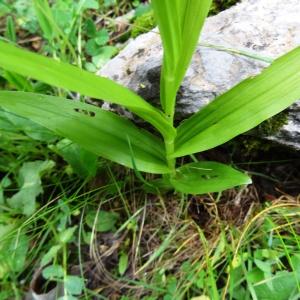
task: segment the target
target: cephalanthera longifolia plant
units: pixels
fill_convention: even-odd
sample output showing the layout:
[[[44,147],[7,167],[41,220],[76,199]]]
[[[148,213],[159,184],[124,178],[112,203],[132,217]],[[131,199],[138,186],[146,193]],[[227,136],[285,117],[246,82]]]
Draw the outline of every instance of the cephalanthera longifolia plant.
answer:
[[[155,127],[162,137],[159,137],[138,128],[130,121],[115,114],[91,105],[58,97],[22,92],[0,91],[0,105],[3,109],[35,121],[60,135],[66,137],[83,146],[88,150],[118,163],[144,172],[164,174],[163,178],[178,191],[192,194],[220,191],[238,185],[246,184],[252,182],[248,176],[228,166],[216,162],[206,161],[187,164],[176,169],[176,158],[211,149],[256,126],[263,121],[278,113],[300,98],[300,48],[295,49],[278,59],[258,76],[245,80],[224,94],[220,96],[200,111],[180,124],[176,129],[173,124],[176,94],[189,64],[197,43],[201,29],[210,7],[212,0],[151,0],[159,26],[164,49],[163,63],[161,75],[161,110],[157,109],[130,90],[108,79],[91,74],[74,66],[34,54],[4,42],[0,42],[0,66],[4,69],[91,97],[122,105]]]

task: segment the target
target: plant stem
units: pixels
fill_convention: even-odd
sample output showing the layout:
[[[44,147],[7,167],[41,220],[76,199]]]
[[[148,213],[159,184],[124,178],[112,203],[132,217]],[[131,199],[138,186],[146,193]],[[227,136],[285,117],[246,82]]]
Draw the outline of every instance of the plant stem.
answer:
[[[175,166],[176,160],[172,157],[170,156],[173,154],[174,150],[174,138],[176,137],[170,137],[172,138],[165,139],[166,156],[168,165],[171,170],[171,173],[175,173]]]
[[[165,99],[164,106],[164,112],[170,126],[174,128],[174,124],[175,104],[176,100],[177,90],[174,86],[175,81],[174,76],[168,76],[166,75],[163,82],[161,84],[161,99]],[[171,175],[175,175],[176,158],[171,157],[174,152],[174,145],[176,134],[176,129],[174,134],[169,134],[164,137],[167,163],[171,171]]]
[[[164,137],[164,139],[166,154],[167,163],[171,171],[171,175],[174,175],[175,173],[176,159],[172,157],[171,157],[174,152],[175,145],[174,144],[176,135],[176,131],[172,134],[170,134]],[[173,108],[173,112],[171,115],[166,113],[166,115],[169,120],[169,124],[173,127],[174,119],[174,110]]]

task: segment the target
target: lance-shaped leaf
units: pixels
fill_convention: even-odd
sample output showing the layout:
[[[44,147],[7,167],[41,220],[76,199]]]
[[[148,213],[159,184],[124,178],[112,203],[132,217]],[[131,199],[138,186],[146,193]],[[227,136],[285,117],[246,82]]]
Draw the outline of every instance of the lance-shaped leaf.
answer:
[[[165,161],[165,155],[163,143],[157,138],[146,131],[141,130],[136,127],[128,120],[94,106],[80,102],[57,97],[21,92],[8,92],[4,91],[0,93],[0,107],[8,111],[29,119],[51,130],[57,134],[66,137],[80,145],[87,150],[98,155],[126,166],[131,167],[133,159],[138,170],[153,173],[168,173],[169,171]]]
[[[176,68],[180,56],[181,44],[182,40],[181,35],[181,23],[180,0],[169,1],[167,0],[153,0],[152,3],[159,28],[163,46],[164,50],[162,71],[161,74],[161,103],[163,108],[168,111],[170,105],[171,99],[175,98],[177,90],[174,85]]]
[[[0,67],[13,72],[39,80],[52,85],[80,93],[84,95],[122,105],[126,107],[153,125],[162,133],[166,135],[173,133],[174,129],[169,124],[163,114],[148,103],[132,91],[120,85],[109,79],[98,76],[66,63],[63,63],[50,58],[44,57],[19,48],[4,42],[0,41]]]
[[[176,86],[179,87],[189,65],[193,54],[197,45],[201,31],[210,8],[212,0],[188,0],[184,1],[180,0],[181,24],[181,33],[182,39],[180,57],[178,64],[176,68]]]
[[[175,177],[171,178],[170,181],[171,183],[177,191],[189,194],[203,194],[211,192],[219,192],[236,186],[243,185],[251,183],[251,179],[247,175],[236,170],[229,166],[220,163],[209,161],[203,161],[201,162],[189,163],[177,169]]]
[[[165,63],[166,71],[170,69],[175,72],[176,61],[177,61],[180,53],[181,43],[181,16],[182,12],[180,11],[181,7],[180,1],[185,2],[187,1],[177,0],[172,1],[162,0],[153,0],[152,3],[159,28],[165,53],[164,54]]]
[[[213,101],[193,116],[181,124],[178,129],[178,133],[175,143],[175,151],[174,156],[178,157],[210,149],[226,142],[234,137],[251,129],[267,119],[282,111],[294,102],[300,98],[300,48],[297,48],[281,57],[259,75],[255,77],[247,79]]]
[[[212,0],[176,0],[172,1],[166,0],[153,0],[152,3],[162,39],[164,50],[163,66],[161,76],[161,103],[166,113],[171,116],[173,115],[176,96],[179,87],[184,76],[193,54],[203,25],[211,4]]]

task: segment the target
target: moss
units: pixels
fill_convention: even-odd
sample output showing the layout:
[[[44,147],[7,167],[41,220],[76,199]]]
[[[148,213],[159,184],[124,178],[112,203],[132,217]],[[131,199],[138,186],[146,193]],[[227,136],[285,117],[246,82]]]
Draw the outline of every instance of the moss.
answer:
[[[148,32],[153,29],[156,25],[156,21],[155,20],[153,11],[150,11],[140,16],[135,19],[132,25],[131,37],[135,38],[141,34]],[[230,7],[240,1],[241,0],[214,0],[211,7],[209,15],[214,15]]]
[[[243,156],[255,155],[256,154],[259,152],[266,152],[270,150],[272,146],[272,144],[271,142],[269,143],[262,139],[256,137],[250,136],[243,136],[237,140],[237,143],[240,145],[239,148],[243,154]]]
[[[241,0],[214,0],[211,7],[209,15],[215,15],[224,10],[227,9],[235,4]]]
[[[282,126],[286,124],[288,120],[288,112],[286,111],[284,111],[280,113],[267,120],[262,123],[256,128],[260,136],[268,136],[276,134],[282,127]]]
[[[286,124],[288,119],[288,114],[286,110],[280,113],[265,121],[252,130],[249,135],[243,135],[239,137],[236,141],[236,143],[242,146],[242,151],[245,156],[249,156],[251,154],[259,152],[267,152],[272,148],[273,144],[271,141],[269,142],[262,138],[256,136],[270,136],[276,134],[282,127],[282,126]]]
[[[141,16],[136,18],[132,26],[131,36],[134,38],[143,33],[149,32],[151,30],[156,26],[156,22],[154,16],[153,11],[148,11],[150,12],[146,13]]]

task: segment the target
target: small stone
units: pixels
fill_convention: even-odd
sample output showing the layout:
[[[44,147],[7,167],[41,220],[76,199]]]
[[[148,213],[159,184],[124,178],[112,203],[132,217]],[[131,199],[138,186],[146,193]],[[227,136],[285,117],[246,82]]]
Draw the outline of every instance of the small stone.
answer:
[[[300,45],[300,0],[294,0],[284,1],[280,0],[245,0],[231,8],[207,19],[197,49],[178,93],[176,112],[176,120],[181,120],[196,112],[215,98],[246,78],[260,73],[269,63],[255,59],[225,51],[221,51],[208,45],[215,45],[233,49],[246,51],[260,56],[274,59]],[[162,47],[159,32],[155,29],[150,32],[142,35],[132,41],[98,73],[112,79],[117,78],[117,82],[130,88],[154,105],[159,105],[159,81],[162,56]],[[267,138],[300,150],[300,102],[298,101],[288,109],[288,115],[287,124],[277,133]]]

